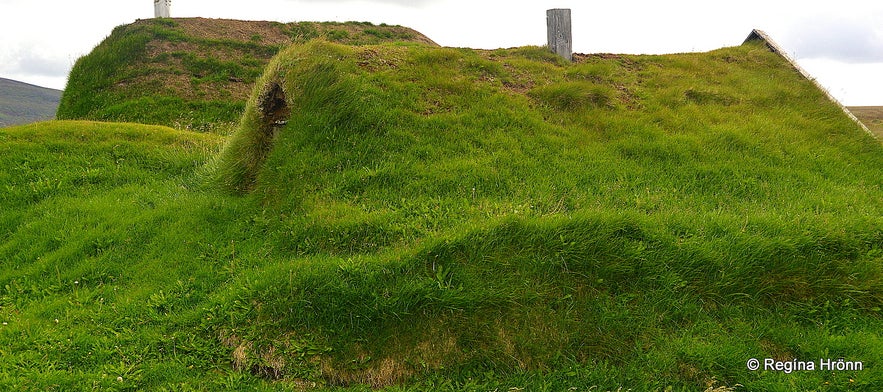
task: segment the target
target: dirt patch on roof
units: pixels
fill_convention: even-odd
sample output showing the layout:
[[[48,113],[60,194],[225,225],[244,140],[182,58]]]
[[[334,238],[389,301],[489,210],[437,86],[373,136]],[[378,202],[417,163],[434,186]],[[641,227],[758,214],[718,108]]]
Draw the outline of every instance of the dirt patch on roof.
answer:
[[[257,42],[267,45],[277,45],[288,44],[293,40],[285,32],[286,25],[278,22],[262,21],[248,21],[221,19],[187,18],[173,19],[183,31],[192,37],[210,40],[228,40],[244,42]]]
[[[182,33],[191,38],[214,41],[232,41],[273,46],[285,45],[302,40],[320,37],[324,37],[330,41],[353,45],[370,44],[392,41],[400,41],[417,42],[438,47],[435,42],[421,33],[407,27],[381,24],[377,25],[367,22],[300,22],[284,23],[272,21],[249,21],[225,19],[191,18],[175,18],[173,19],[146,19],[137,21],[131,26],[146,25],[162,25]]]

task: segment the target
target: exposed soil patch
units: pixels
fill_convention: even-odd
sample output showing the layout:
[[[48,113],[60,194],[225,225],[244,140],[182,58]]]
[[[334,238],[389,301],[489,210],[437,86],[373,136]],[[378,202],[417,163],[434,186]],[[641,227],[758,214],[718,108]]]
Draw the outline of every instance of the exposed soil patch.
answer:
[[[367,48],[359,54],[359,59],[358,66],[371,72],[376,72],[381,70],[398,69],[400,60],[395,54],[396,53],[387,52],[382,55],[376,50],[371,48]]]
[[[630,71],[640,71],[644,65],[627,56],[623,55],[607,53],[595,53],[591,54],[575,53],[573,55],[573,61],[577,63],[590,62],[597,59],[604,60],[613,60],[619,63],[621,66]]]
[[[286,24],[266,21],[248,21],[221,19],[189,18],[175,19],[180,29],[186,32],[188,36],[210,40],[227,40],[243,42],[253,42],[265,45],[282,45],[290,43],[292,39],[286,32]]]
[[[144,68],[144,64],[133,64],[132,69],[139,75],[129,82],[134,84],[147,85],[151,83],[163,86],[163,93],[190,100],[194,99],[205,100],[230,99],[244,101],[251,94],[253,83],[271,57],[272,52],[250,51],[223,45],[209,45],[191,42],[174,42],[155,40],[148,44],[146,53],[149,72],[137,72],[138,67]]]
[[[164,27],[183,33],[187,37],[202,40],[252,43],[267,46],[287,45],[300,39],[323,37],[331,41],[354,45],[394,41],[403,41],[416,42],[434,46],[439,46],[426,36],[408,27],[383,25],[378,26],[369,23],[307,22],[284,23],[269,21],[251,21],[220,19],[192,18],[177,18],[165,20]],[[156,19],[137,20],[132,26],[156,24]]]
[[[285,123],[289,118],[291,111],[287,103],[285,94],[281,86],[277,83],[273,83],[270,88],[260,99],[259,106],[262,116],[262,122],[267,129],[277,128]],[[264,132],[270,135],[270,132]]]

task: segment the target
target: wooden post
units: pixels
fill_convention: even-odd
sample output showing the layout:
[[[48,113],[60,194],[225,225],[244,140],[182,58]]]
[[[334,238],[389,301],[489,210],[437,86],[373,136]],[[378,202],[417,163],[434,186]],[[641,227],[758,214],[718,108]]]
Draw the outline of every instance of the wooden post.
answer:
[[[548,46],[551,51],[563,57],[568,61],[572,61],[572,40],[571,13],[571,9],[551,9],[547,11],[547,28]]]

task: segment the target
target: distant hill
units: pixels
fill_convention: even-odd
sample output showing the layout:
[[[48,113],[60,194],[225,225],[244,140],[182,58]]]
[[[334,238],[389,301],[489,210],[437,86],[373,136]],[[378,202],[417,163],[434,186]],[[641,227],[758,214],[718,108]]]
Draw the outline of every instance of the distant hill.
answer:
[[[329,41],[349,45],[362,45],[389,42],[416,42],[437,45],[423,35],[407,27],[371,24],[367,22],[304,22],[284,24],[278,22],[188,18],[184,19],[149,19],[118,27],[88,55],[78,60],[73,69],[58,114],[59,119],[111,120],[164,125],[180,128],[207,131],[237,123],[254,84],[271,58],[283,48],[291,44],[321,37]]]
[[[8,79],[0,78],[0,127],[29,123],[37,121],[49,120],[54,118],[58,107],[62,91],[32,85]]]
[[[883,139],[883,106],[858,106],[854,107],[849,107],[847,108],[879,138]]]

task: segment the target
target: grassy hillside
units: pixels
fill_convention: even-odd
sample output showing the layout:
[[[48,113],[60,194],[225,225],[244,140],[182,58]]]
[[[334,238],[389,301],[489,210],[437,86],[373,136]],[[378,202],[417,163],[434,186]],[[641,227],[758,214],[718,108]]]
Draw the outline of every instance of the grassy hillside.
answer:
[[[878,138],[883,139],[883,107],[879,106],[865,106],[861,107],[849,107],[848,109],[866,125]]]
[[[29,123],[54,119],[62,91],[60,91],[31,85],[7,79],[0,78],[0,127]]]
[[[228,138],[131,124],[57,122],[0,130],[3,197],[0,221],[0,386],[13,390],[299,390],[323,387],[357,390],[386,386],[391,390],[874,390],[883,380],[875,368],[883,359],[883,188],[883,148],[778,57],[757,43],[705,53],[658,56],[592,55],[570,65],[536,47],[489,51],[392,44],[355,46],[313,41],[284,50],[258,79],[237,132]],[[824,358],[864,361],[865,370],[783,372],[747,370],[749,358],[814,361]]]
[[[370,23],[316,23],[310,22],[288,23],[188,18],[184,19],[147,19],[119,27],[89,54],[78,60],[72,71],[58,111],[58,119],[75,119],[124,121],[163,125],[200,131],[225,132],[237,122],[254,82],[271,58],[286,45],[319,37],[349,45],[360,45],[394,41],[432,43],[429,39],[417,32],[400,26],[374,25]]]

